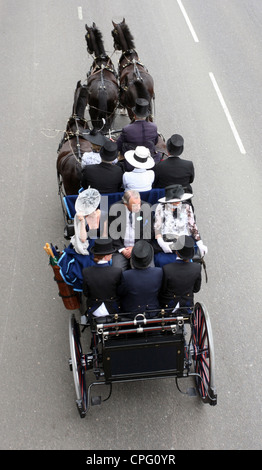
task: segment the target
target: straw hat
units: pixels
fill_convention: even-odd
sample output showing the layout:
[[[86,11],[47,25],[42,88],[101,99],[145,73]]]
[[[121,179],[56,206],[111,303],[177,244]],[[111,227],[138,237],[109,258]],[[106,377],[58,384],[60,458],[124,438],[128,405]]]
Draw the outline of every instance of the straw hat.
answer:
[[[149,149],[143,146],[137,146],[135,150],[130,150],[126,152],[125,152],[124,156],[127,162],[131,164],[133,167],[141,169],[148,169],[153,168],[155,164],[154,160],[151,156],[151,154]]]

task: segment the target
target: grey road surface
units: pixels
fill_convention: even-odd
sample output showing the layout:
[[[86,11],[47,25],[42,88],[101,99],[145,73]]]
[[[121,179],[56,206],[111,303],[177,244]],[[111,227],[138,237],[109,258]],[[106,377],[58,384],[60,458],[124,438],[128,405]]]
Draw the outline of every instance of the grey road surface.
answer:
[[[1,449],[79,450],[112,449],[118,450],[261,449],[261,245],[262,220],[261,213],[261,144],[262,112],[261,94],[262,70],[261,46],[262,3],[256,0],[183,0],[105,1],[45,0],[0,0],[1,42],[1,185],[0,190],[1,220],[1,252],[0,377]],[[206,258],[209,279],[195,299],[205,302],[210,315],[215,343],[217,406],[204,405],[197,399],[179,394],[172,379],[114,385],[111,400],[91,409],[82,421],[77,412],[72,374],[69,370],[68,311],[64,309],[43,247],[46,242],[52,242],[62,248],[64,244],[62,211],[57,193],[56,150],[72,108],[73,94],[77,80],[84,82],[92,60],[86,51],[85,24],[95,22],[102,31],[106,47],[116,66],[120,53],[113,53],[112,21],[124,18],[131,29],[140,58],[155,79],[155,117],[159,130],[167,138],[174,132],[183,134],[185,141],[184,157],[193,160],[195,165],[194,202],[198,226],[209,251]],[[211,78],[215,79],[220,92],[220,97]]]

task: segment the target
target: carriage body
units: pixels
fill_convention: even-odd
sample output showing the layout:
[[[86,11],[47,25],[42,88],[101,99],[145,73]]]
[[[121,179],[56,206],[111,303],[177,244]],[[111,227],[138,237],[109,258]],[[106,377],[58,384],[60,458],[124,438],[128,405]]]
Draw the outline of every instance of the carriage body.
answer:
[[[203,304],[197,303],[190,309],[179,309],[177,313],[170,309],[163,309],[154,312],[154,317],[148,319],[144,311],[131,318],[128,313],[93,318],[90,324],[84,326],[81,333],[81,324],[76,319],[74,314],[70,317],[69,326],[69,336],[71,357],[69,361],[70,367],[73,372],[76,395],[76,404],[81,418],[84,418],[92,405],[100,404],[111,396],[112,387],[114,383],[157,379],[175,378],[179,392],[178,379],[194,377],[196,388],[189,387],[185,393],[189,395],[199,395],[204,403],[208,403],[213,406],[218,402],[214,382],[214,350],[211,326],[207,310]],[[94,394],[94,388],[99,385],[109,386],[109,396],[104,400]],[[86,354],[83,352],[81,335],[89,332],[91,337],[91,351]],[[94,378],[89,385],[86,376],[92,374]]]

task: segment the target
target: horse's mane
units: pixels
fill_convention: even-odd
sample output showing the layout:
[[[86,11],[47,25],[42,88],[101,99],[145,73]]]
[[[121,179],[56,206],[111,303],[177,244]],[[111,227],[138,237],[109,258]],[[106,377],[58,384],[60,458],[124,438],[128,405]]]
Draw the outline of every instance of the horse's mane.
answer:
[[[127,24],[122,22],[120,25],[123,33],[125,37],[127,43],[128,49],[134,49],[135,47],[134,38],[130,31],[130,30]]]
[[[93,30],[94,35],[97,42],[97,44],[99,51],[99,55],[106,55],[104,47],[104,44],[102,34],[96,27]]]

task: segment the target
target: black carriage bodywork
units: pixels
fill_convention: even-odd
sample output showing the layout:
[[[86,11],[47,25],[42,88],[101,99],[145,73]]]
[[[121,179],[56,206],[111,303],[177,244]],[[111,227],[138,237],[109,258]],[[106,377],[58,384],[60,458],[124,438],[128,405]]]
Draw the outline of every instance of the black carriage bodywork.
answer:
[[[82,349],[80,325],[73,314],[69,320],[69,336],[71,357],[69,361],[70,367],[73,372],[76,395],[76,403],[81,418],[85,417],[91,405],[100,404],[102,400],[100,396],[93,396],[92,389],[98,385],[108,385],[110,398],[113,383],[174,377],[179,390],[178,380],[183,378],[194,377],[197,391],[204,403],[208,403],[213,406],[217,404],[217,396],[214,381],[214,369],[215,365],[213,339],[210,321],[205,305],[196,302],[190,313],[187,309],[181,309],[176,313],[165,309],[159,310],[154,318],[147,319],[144,313],[139,314],[133,319],[129,319],[127,314],[120,314],[94,319],[92,325],[84,325],[82,333],[88,328],[91,332],[91,351],[86,354]],[[88,386],[86,376],[93,372],[95,379]],[[195,394],[195,389],[191,387],[185,393],[190,395]],[[190,336],[187,342],[185,336]]]

